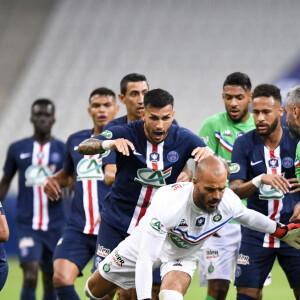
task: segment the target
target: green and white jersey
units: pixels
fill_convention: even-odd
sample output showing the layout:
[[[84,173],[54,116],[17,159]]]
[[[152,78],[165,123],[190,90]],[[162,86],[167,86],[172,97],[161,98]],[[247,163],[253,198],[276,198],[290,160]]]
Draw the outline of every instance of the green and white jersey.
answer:
[[[236,165],[231,165],[231,156],[234,143],[237,138],[245,133],[250,131],[256,128],[254,120],[252,113],[249,117],[246,122],[240,122],[236,123],[231,120],[226,111],[222,113],[216,114],[206,119],[203,123],[199,131],[199,135],[210,148],[217,154],[226,160],[229,166],[231,172],[235,172]],[[243,199],[243,203],[246,204],[246,199]]]
[[[298,180],[300,183],[300,142],[298,142],[296,150],[296,158],[294,163],[295,165],[295,172]]]

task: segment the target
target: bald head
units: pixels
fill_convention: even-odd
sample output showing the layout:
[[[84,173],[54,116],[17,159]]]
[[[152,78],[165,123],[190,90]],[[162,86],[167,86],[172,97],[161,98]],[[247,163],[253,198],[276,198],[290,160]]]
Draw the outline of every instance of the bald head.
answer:
[[[206,173],[210,173],[211,175],[218,176],[223,176],[226,172],[226,178],[228,174],[228,167],[226,162],[222,159],[215,156],[210,156],[208,157],[203,159],[197,164],[196,169],[196,178],[200,180],[201,180]]]

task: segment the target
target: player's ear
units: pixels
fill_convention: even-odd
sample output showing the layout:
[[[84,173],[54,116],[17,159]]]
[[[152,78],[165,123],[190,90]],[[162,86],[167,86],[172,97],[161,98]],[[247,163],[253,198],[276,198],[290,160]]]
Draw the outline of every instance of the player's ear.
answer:
[[[196,177],[193,177],[193,185],[195,186],[196,185],[198,181]]]
[[[295,120],[297,120],[298,119],[300,114],[300,110],[298,106],[293,106],[293,115]]]
[[[118,97],[120,101],[122,104],[126,104],[125,101],[126,103],[125,99],[125,95],[123,94],[118,94]]]
[[[173,110],[172,113],[172,118],[174,119],[175,114],[175,110]]]
[[[280,117],[282,117],[284,113],[284,109],[283,106],[280,106],[279,111]]]

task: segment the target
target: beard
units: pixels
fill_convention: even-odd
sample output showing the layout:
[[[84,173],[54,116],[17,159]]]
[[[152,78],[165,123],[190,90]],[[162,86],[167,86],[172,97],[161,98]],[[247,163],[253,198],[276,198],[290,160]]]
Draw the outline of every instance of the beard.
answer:
[[[230,111],[226,108],[227,113],[229,117],[234,123],[238,123],[241,122],[242,119],[246,116],[248,112],[248,108],[245,108],[242,112],[241,110],[241,115],[237,118],[232,118],[231,114],[230,116]]]
[[[296,139],[300,138],[300,129],[295,122],[294,118],[292,117],[294,116],[291,116],[287,118],[287,121],[289,129],[289,134],[292,139]]]
[[[260,136],[267,136],[271,134],[276,128],[279,122],[279,119],[276,118],[274,121],[265,132],[259,132],[258,130],[258,132]]]

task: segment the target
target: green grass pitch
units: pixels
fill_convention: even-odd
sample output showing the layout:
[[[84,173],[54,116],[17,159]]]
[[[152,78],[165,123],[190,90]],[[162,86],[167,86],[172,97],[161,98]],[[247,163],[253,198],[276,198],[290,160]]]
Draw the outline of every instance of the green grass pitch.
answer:
[[[285,275],[276,261],[272,271],[272,284],[264,288],[263,293],[263,300],[290,300],[294,299],[293,293],[289,286]],[[6,284],[0,294],[0,300],[19,300],[22,283],[22,275],[21,270],[19,267],[18,260],[14,257],[9,257],[9,275]],[[206,292],[206,288],[199,288],[198,283],[198,277],[195,271],[195,275],[186,295],[184,296],[184,300],[198,300],[205,299]],[[89,299],[83,295],[83,290],[86,280],[90,275],[92,263],[90,262],[83,271],[84,276],[77,279],[75,283],[75,288],[81,299]],[[232,300],[236,299],[236,295],[235,288],[231,285],[229,293],[227,297],[228,300]],[[37,300],[42,300],[41,276],[39,279],[37,290]]]

